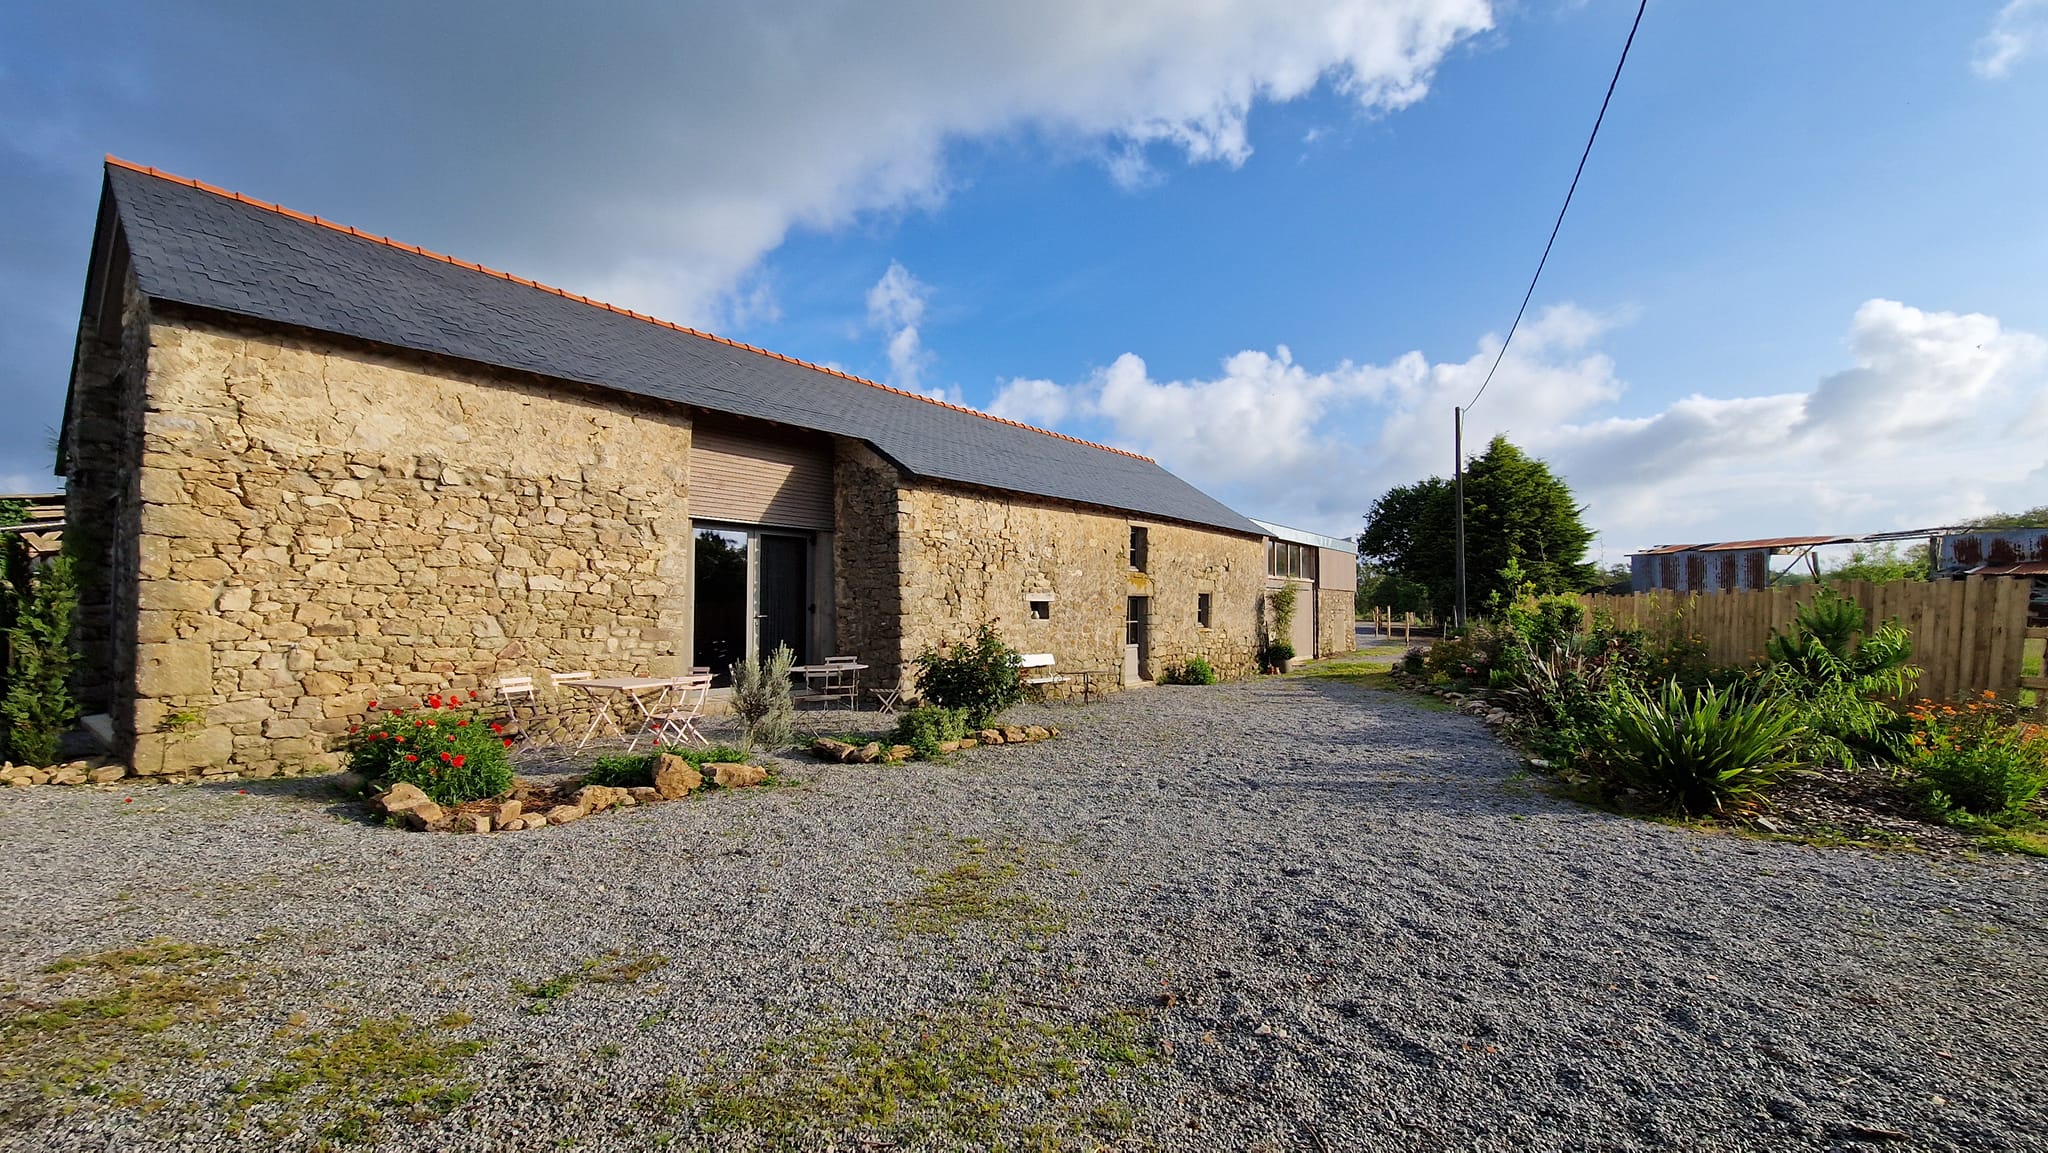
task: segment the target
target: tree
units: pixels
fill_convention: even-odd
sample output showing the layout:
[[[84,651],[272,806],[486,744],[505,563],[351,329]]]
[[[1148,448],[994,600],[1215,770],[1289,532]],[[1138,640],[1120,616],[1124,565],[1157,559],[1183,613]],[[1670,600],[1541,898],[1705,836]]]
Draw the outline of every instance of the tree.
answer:
[[[1964,522],[1967,527],[1982,529],[2010,529],[2048,527],[2048,504],[2014,513],[1997,513]]]
[[[1582,591],[1599,585],[1600,573],[1584,558],[1593,534],[1583,524],[1570,488],[1540,460],[1529,456],[1502,436],[1496,436],[1482,455],[1469,464],[1466,476],[1466,542],[1468,605],[1481,609],[1496,595],[1512,595],[1502,574],[1512,562],[1520,566],[1522,583],[1541,593]],[[1376,561],[1387,574],[1422,585],[1438,612],[1447,612],[1455,605],[1455,487],[1452,481],[1434,476],[1384,493],[1371,507],[1360,542],[1360,553]]]

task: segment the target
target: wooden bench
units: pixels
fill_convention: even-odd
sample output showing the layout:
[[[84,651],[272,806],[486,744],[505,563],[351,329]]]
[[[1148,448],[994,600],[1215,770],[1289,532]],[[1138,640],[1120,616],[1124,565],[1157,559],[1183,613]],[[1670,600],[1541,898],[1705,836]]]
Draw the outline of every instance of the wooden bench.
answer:
[[[1053,671],[1057,660],[1052,653],[1021,654],[1018,662],[1019,682],[1027,691],[1037,693],[1042,697],[1048,693],[1052,686],[1065,684],[1070,679]]]

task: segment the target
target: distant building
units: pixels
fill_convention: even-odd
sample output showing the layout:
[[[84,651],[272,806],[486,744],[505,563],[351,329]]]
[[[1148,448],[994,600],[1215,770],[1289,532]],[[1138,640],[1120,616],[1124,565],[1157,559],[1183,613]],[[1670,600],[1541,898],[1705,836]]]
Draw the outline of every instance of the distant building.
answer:
[[[1638,593],[1656,590],[1683,591],[1733,591],[1768,588],[1775,580],[1771,557],[1799,553],[1785,571],[1798,566],[1799,560],[1806,560],[1810,571],[1817,576],[1817,563],[1812,550],[1822,545],[1850,542],[1858,538],[1840,536],[1812,536],[1664,546],[1630,556],[1631,590]]]

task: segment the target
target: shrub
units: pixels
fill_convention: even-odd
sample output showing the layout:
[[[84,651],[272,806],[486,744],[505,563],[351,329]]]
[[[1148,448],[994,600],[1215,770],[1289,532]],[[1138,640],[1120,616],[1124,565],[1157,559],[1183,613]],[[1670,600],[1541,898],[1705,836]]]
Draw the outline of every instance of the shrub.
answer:
[[[6,580],[0,583],[0,625],[5,625],[4,693],[0,693],[0,717],[5,727],[0,739],[10,760],[44,766],[55,760],[61,738],[76,720],[78,708],[68,689],[74,661],[70,637],[78,596],[71,557],[60,555],[38,568],[32,565],[19,538],[9,538],[6,551]]]
[[[1632,687],[1632,670],[1608,647],[1575,638],[1569,643],[1553,648],[1546,657],[1526,652],[1512,667],[1494,670],[1499,701],[1522,719],[1531,745],[1544,758],[1557,763],[1577,763],[1610,743],[1617,691]]]
[[[1794,764],[1793,749],[1801,733],[1800,713],[1791,705],[1767,700],[1747,700],[1724,690],[1710,688],[1690,694],[1674,681],[1669,681],[1653,695],[1623,688],[1616,693],[1610,746],[1597,760],[1609,784],[1634,789],[1661,807],[1696,816],[1754,807]]]
[[[919,697],[928,703],[964,711],[970,729],[985,728],[1023,695],[1018,672],[1019,653],[1005,644],[992,624],[982,623],[972,641],[953,644],[944,654],[929,646],[917,657]]]
[[[1754,699],[1780,697],[1797,702],[1805,718],[1809,754],[1850,767],[1857,749],[1891,758],[1903,754],[1904,721],[1884,699],[1905,696],[1919,673],[1906,665],[1912,650],[1907,632],[1894,621],[1866,633],[1864,612],[1855,601],[1825,589],[1801,608],[1789,634],[1773,632],[1766,646],[1767,662],[1753,676],[1747,690]]]
[[[1219,677],[1212,665],[1203,657],[1198,655],[1191,658],[1184,664],[1172,666],[1167,671],[1164,683],[1180,685],[1212,685],[1217,683]]]
[[[502,734],[503,726],[470,710],[460,698],[433,694],[423,709],[411,712],[396,708],[353,731],[347,745],[347,767],[371,779],[413,783],[439,804],[447,805],[500,796],[512,789],[514,776],[507,751],[512,742]]]
[[[1910,713],[1903,763],[1914,774],[1938,816],[1957,809],[1982,817],[2009,818],[2019,815],[2026,804],[2048,786],[2048,732],[2037,726],[2016,723],[2013,714],[1988,691],[1982,701],[1958,706],[1923,703]]]
[[[680,747],[666,747],[645,754],[610,754],[597,757],[584,777],[584,783],[625,788],[652,786],[655,766],[662,755],[679,756],[699,766],[707,763],[746,762],[751,758],[747,750],[730,746],[719,745],[706,748]]]
[[[1429,650],[1426,646],[1416,645],[1411,645],[1406,651],[1401,659],[1401,666],[1403,671],[1411,675],[1421,676],[1426,670],[1426,655]]]
[[[779,645],[766,659],[758,664],[742,660],[731,666],[733,686],[729,705],[742,725],[742,742],[750,748],[780,748],[794,743],[794,702],[791,694],[790,671],[795,662],[795,654],[787,645]]]
[[[1291,644],[1285,641],[1273,641],[1262,647],[1256,656],[1262,669],[1278,669],[1284,667],[1285,663],[1295,657],[1296,653]]]
[[[896,744],[910,745],[922,759],[933,759],[940,755],[940,743],[961,740],[968,733],[968,720],[965,710],[929,705],[907,710],[900,715],[892,740]]]

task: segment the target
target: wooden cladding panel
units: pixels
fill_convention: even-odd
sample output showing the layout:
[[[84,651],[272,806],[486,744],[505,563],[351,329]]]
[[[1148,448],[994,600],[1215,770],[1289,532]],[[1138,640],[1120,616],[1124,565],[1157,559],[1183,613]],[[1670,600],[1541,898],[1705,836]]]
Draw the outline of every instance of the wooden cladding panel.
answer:
[[[750,436],[700,425],[693,431],[690,465],[689,513],[692,519],[830,531],[834,528],[832,452],[829,443],[820,438],[794,437],[787,439]]]

